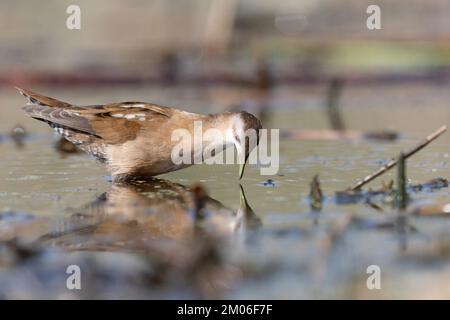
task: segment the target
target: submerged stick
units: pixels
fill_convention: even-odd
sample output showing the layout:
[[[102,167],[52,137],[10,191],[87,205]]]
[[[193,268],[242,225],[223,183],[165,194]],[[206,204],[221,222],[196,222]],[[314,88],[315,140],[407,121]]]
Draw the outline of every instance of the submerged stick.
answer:
[[[376,178],[393,167],[397,164],[397,159],[393,159],[376,171],[367,176],[362,180],[353,185],[350,190],[354,191],[358,190],[363,186]],[[404,154],[404,158],[406,159],[418,152],[445,132],[447,128],[446,126],[441,126],[438,130],[431,134],[423,141],[415,147]]]

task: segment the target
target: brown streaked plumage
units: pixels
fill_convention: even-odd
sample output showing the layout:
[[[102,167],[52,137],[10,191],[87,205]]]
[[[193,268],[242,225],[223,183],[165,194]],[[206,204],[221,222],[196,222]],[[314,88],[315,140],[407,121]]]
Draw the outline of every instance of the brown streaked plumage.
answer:
[[[223,149],[234,144],[239,152],[247,159],[249,154],[256,145],[250,146],[248,136],[242,143],[239,137],[245,136],[245,131],[249,129],[255,129],[258,137],[261,124],[257,118],[247,112],[223,113],[208,115],[203,115],[187,112],[179,109],[143,102],[124,102],[101,105],[77,106],[38,94],[25,89],[17,88],[30,102],[22,108],[29,116],[47,123],[58,132],[81,149],[92,155],[98,160],[106,164],[115,181],[139,177],[153,176],[181,169],[192,164],[174,164],[171,158],[172,150],[180,141],[172,141],[172,132],[177,129],[186,129],[194,136],[194,121],[201,121],[203,131],[214,128],[223,133],[225,141],[213,141],[217,146]],[[211,141],[201,141],[203,147],[210,146]],[[244,165],[240,167],[240,177],[242,177]],[[192,160],[194,157],[194,146],[192,141]]]

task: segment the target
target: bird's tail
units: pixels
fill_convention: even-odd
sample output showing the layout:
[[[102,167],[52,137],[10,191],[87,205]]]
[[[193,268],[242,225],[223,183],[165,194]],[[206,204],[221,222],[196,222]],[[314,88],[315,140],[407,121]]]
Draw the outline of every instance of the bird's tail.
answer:
[[[16,88],[22,95],[28,99],[29,103],[29,104],[46,106],[56,108],[63,108],[71,106],[70,104],[59,100],[41,95],[33,92],[29,90],[17,87]]]

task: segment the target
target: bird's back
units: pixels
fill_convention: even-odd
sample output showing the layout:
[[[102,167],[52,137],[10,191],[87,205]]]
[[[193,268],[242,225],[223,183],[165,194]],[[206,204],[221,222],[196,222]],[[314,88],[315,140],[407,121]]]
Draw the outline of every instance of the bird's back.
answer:
[[[46,122],[60,134],[84,151],[93,156],[101,162],[107,163],[109,169],[116,179],[125,179],[130,176],[151,176],[183,168],[188,165],[174,165],[171,161],[171,151],[173,147],[170,132],[178,128],[192,129],[192,124],[194,120],[203,116],[168,107],[142,102],[124,102],[101,105],[79,106],[41,95],[28,90],[17,88],[29,101],[23,108],[26,114],[38,120]]]

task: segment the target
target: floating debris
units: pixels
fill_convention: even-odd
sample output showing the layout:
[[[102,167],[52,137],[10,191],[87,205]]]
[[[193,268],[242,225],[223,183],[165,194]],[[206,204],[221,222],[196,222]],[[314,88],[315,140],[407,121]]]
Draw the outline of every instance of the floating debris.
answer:
[[[398,189],[393,188],[393,180],[386,184],[383,180],[381,187],[376,189],[370,189],[366,191],[362,190],[344,190],[335,192],[335,202],[340,205],[350,204],[363,203],[377,209],[378,205],[375,203],[380,202],[384,204],[393,204],[398,195]],[[449,187],[449,183],[446,178],[438,177],[423,183],[412,185],[407,185],[405,181],[406,194],[413,192],[430,192]]]
[[[389,162],[373,173],[367,176],[348,189],[353,190],[357,190],[366,184],[373,180],[387,171],[393,167],[397,164],[397,160],[394,159]],[[428,136],[425,140],[420,143],[415,147],[409,150],[408,152],[404,153],[404,158],[406,159],[413,155],[422,149],[441,135],[447,130],[447,126],[442,126],[436,131]]]
[[[310,184],[310,196],[309,194],[310,200],[310,205],[312,210],[315,211],[320,211],[322,208],[323,196],[319,181],[318,174],[316,174],[313,178]]]
[[[431,180],[421,184],[412,185],[409,189],[414,192],[429,191],[439,190],[440,189],[449,187],[449,183],[447,179],[440,177],[432,179]]]
[[[262,183],[263,186],[270,187],[275,187],[275,183],[274,180],[270,179],[268,179]]]
[[[394,140],[398,139],[399,135],[397,132],[384,130],[385,131],[378,131],[368,132],[364,133],[364,138],[368,140],[390,141],[394,141]]]
[[[18,124],[13,127],[10,132],[10,137],[14,143],[15,143],[16,147],[21,148],[24,146],[24,140],[28,134],[26,130],[22,125]]]

